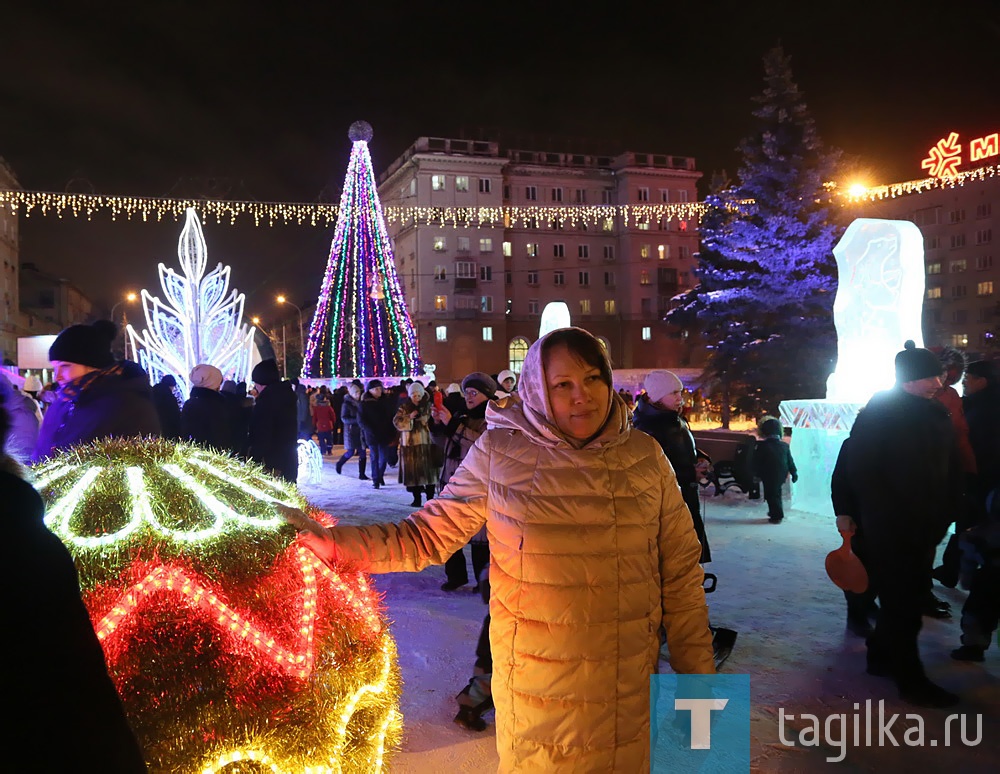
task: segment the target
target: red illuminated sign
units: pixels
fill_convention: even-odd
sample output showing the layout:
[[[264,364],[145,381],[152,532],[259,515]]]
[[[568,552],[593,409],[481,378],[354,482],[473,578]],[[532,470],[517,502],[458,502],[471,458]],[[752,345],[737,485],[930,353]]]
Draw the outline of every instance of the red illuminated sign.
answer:
[[[958,167],[963,163],[962,148],[958,133],[952,131],[947,138],[942,138],[928,150],[928,156],[921,162],[921,168],[927,170],[929,176],[943,178],[954,177],[958,175]],[[993,134],[973,139],[969,142],[968,162],[973,163],[1000,155],[1000,133]]]

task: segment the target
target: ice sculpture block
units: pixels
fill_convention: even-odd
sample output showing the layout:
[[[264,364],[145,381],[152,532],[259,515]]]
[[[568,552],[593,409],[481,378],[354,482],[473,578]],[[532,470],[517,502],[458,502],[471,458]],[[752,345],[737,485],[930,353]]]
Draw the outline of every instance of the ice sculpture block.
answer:
[[[834,319],[838,340],[837,370],[828,378],[826,399],[783,401],[779,408],[782,424],[792,427],[792,450],[799,472],[799,481],[792,489],[792,508],[832,516],[830,481],[840,446],[849,433],[858,412],[876,391],[890,387],[894,381],[894,358],[907,338],[922,346],[921,319],[925,274],[922,236],[917,226],[907,221],[855,219],[834,249],[838,269],[838,288],[834,306]]]
[[[925,272],[922,234],[910,221],[859,219],[852,222],[834,249],[838,270],[838,288],[834,306],[834,319],[838,342],[837,368],[827,381],[827,400],[865,403],[877,391],[892,386],[894,379],[894,358],[907,339],[912,339],[918,347],[923,346],[921,323]]]

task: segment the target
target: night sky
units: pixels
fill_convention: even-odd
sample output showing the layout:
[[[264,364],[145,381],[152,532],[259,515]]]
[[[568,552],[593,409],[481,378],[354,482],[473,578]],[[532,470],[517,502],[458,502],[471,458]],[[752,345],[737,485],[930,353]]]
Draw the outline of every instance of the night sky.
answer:
[[[0,0],[3,58],[0,70],[0,151],[27,190],[272,201],[337,202],[350,150],[346,129],[354,119],[368,120],[375,129],[371,150],[377,175],[420,135],[496,139],[509,146],[540,150],[614,153],[625,149],[694,156],[707,179],[714,170],[738,171],[736,145],[751,127],[752,96],[762,91],[762,55],[779,41],[792,58],[793,72],[826,143],[843,149],[875,184],[919,178],[926,148],[953,129],[966,139],[1000,130],[1000,3],[980,0],[927,4],[909,2],[761,3],[401,2],[173,2],[29,3]],[[180,224],[111,223],[106,213],[92,221],[35,217],[22,221],[21,259],[70,280],[108,306],[125,290],[145,287],[160,296],[155,264],[175,265]],[[316,299],[333,229],[218,225],[205,223],[210,261],[232,264],[234,285],[249,296],[248,313],[269,317],[275,293],[286,292],[301,305]]]

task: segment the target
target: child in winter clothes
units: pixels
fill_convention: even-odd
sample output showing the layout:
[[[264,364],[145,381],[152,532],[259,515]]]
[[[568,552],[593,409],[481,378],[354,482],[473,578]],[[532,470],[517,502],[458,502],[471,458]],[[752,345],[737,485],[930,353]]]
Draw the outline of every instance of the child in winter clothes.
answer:
[[[961,534],[959,540],[962,554],[959,584],[970,592],[962,610],[961,624],[962,632],[962,646],[951,653],[956,660],[980,662],[984,661],[984,654],[1000,621],[1000,488],[992,492],[989,498],[989,510],[985,521]]]
[[[768,515],[770,523],[779,523],[783,520],[782,487],[790,472],[793,482],[797,481],[797,470],[789,446],[782,440],[783,428],[779,420],[773,417],[765,417],[757,427],[762,440],[758,441],[754,453],[754,461],[755,473],[763,485],[763,494],[768,506]]]

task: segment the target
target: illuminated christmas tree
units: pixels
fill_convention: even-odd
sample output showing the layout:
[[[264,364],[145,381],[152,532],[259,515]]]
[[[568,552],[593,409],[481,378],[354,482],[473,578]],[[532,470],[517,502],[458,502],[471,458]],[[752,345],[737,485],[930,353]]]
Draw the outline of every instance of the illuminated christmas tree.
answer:
[[[159,263],[158,270],[166,304],[143,289],[141,293],[147,327],[140,335],[129,324],[127,331],[136,360],[145,368],[154,384],[167,374],[175,375],[181,394],[186,398],[190,390],[189,375],[194,366],[201,364],[215,365],[229,379],[247,382],[252,364],[254,328],[241,324],[245,297],[234,290],[229,291],[230,267],[219,264],[206,275],[207,247],[195,209],[187,208],[184,228],[178,241],[178,256],[183,276]]]
[[[418,373],[419,350],[416,335],[395,269],[392,251],[376,186],[368,145],[373,129],[366,122],[358,121],[350,126],[349,137],[353,144],[330,254],[305,350],[302,376],[315,378],[406,376]]]
[[[322,563],[300,542],[273,504],[309,507],[294,486],[266,474],[260,467],[192,445],[157,439],[114,439],[76,448],[35,467],[35,485],[46,501],[46,525],[66,544],[77,564],[83,596],[129,719],[151,772],[287,774],[308,771],[318,774],[382,772],[387,753],[400,740],[399,677],[395,645],[384,620],[382,605],[363,572]],[[330,516],[313,510],[313,517],[332,525]]]

